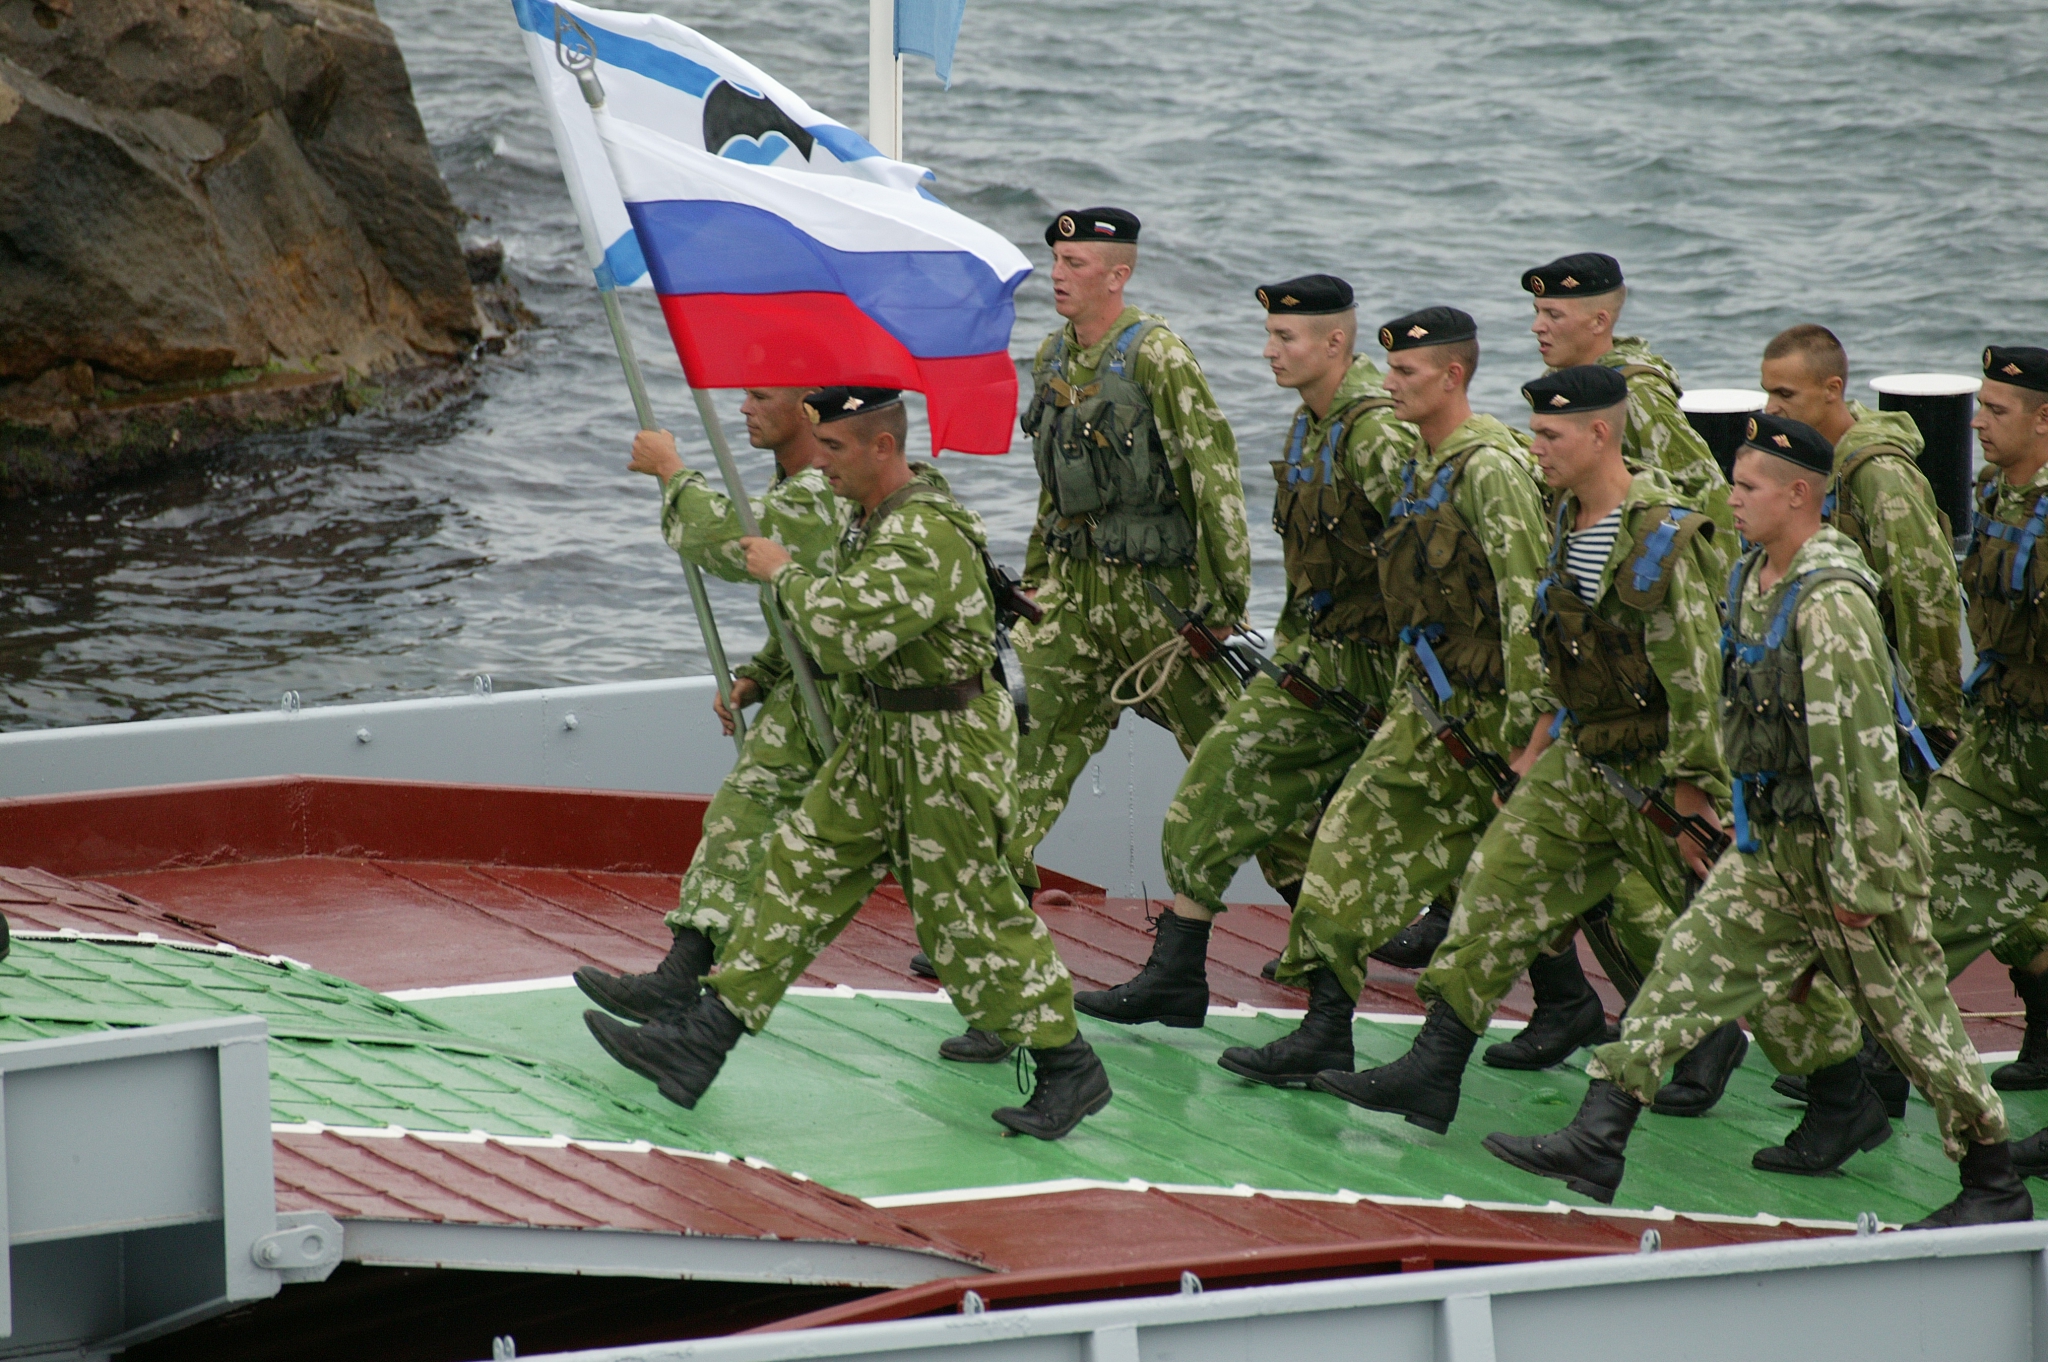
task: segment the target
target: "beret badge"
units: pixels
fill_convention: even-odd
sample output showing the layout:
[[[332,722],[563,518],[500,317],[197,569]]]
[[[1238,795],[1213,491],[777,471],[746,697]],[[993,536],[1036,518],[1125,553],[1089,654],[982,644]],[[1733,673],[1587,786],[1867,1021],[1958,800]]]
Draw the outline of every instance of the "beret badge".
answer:
[[[1056,227],[1059,234],[1062,238],[1070,239],[1075,236],[1077,228],[1074,218],[1067,214],[1062,214],[1057,220]]]
[[[1270,300],[1266,289],[1260,288],[1256,292],[1257,299],[1261,306],[1270,308]]]
[[[1758,421],[1753,417],[1748,420],[1745,434],[1747,438],[1753,440],[1757,438],[1759,431]]]
[[[821,423],[821,412],[814,406],[806,401],[803,405],[803,410],[810,423],[815,426]]]
[[[1382,327],[1380,333],[1380,343],[1383,348],[1391,349],[1394,341],[1394,335],[1390,327]]]
[[[2015,363],[2009,362],[2002,367],[2002,372],[2014,376],[2021,375],[2024,371],[2020,366]]]
[[[1549,403],[1554,407],[1567,407],[1571,405],[1571,399],[1563,394],[1559,393],[1552,396]]]
[[[1429,333],[1428,329],[1418,324],[1412,326],[1407,330],[1406,335],[1412,339],[1421,339],[1427,336]]]
[[[1527,287],[1529,291],[1535,295],[1541,297],[1546,293],[1547,286],[1540,274],[1531,273],[1528,277]]]

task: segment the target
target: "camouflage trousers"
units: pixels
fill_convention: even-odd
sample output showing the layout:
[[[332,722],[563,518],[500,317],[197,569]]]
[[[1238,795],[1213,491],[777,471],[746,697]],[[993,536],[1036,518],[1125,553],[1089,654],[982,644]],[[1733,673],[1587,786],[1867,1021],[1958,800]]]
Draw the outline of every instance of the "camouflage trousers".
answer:
[[[2048,925],[2041,901],[2048,896],[2048,726],[1973,713],[1957,749],[1933,780],[1925,811],[1934,868],[1934,934],[1944,951],[1951,979],[1989,948],[2004,965],[2023,967],[2048,946]]]
[[[1456,882],[1496,811],[1491,783],[1480,773],[1463,770],[1429,730],[1402,687],[1398,687],[1388,717],[1329,802],[1314,840],[1277,976],[1283,982],[1303,982],[1317,967],[1329,967],[1352,997],[1359,997],[1367,977],[1367,957]],[[1468,713],[1458,714],[1461,695],[1445,706],[1446,715],[1464,718],[1471,741],[1505,755],[1525,745],[1526,733],[1511,739],[1503,733],[1504,696],[1471,700]]]
[[[1624,1021],[1621,1040],[1595,1049],[1587,1073],[1616,1083],[1648,1105],[1672,1063],[1720,1025],[1747,1015],[1763,1032],[1802,1007],[1792,999],[1799,983],[1816,964],[1851,1006],[1845,1034],[1828,1037],[1840,1059],[1861,1047],[1855,1021],[1866,1023],[1898,1066],[1933,1105],[1949,1157],[1959,1159],[1966,1143],[2004,1140],[2008,1132],[2003,1106],[1986,1079],[1947,987],[1940,949],[1932,937],[1925,896],[1900,897],[1896,909],[1864,929],[1847,928],[1834,918],[1826,887],[1827,835],[1817,827],[1768,826],[1755,829],[1759,852],[1724,854],[1690,906],[1668,932],[1655,966]]]
[[[1619,797],[1569,741],[1548,747],[1486,830],[1466,868],[1449,933],[1415,987],[1420,998],[1447,1002],[1469,1029],[1483,1034],[1497,1006],[1537,954],[1562,935],[1567,945],[1576,919],[1612,894],[1614,933],[1645,974],[1651,969],[1660,943],[1688,895],[1690,876],[1675,843]],[[1635,784],[1652,787],[1661,779],[1657,760],[1615,764]],[[1651,893],[1616,893],[1630,868]]]
[[[1015,719],[1008,693],[992,685],[966,711],[885,714],[858,703],[845,705],[841,745],[824,764],[793,815],[768,836],[757,888],[727,940],[709,984],[752,1032],[764,1028],[775,1005],[814,958],[844,929],[885,875],[893,873],[908,899],[919,943],[967,1023],[1033,1049],[1060,1046],[1076,1035],[1070,976],[1003,858],[1014,803]]]
[[[799,697],[795,683],[786,680],[768,692],[749,725],[736,764],[721,783],[705,810],[699,843],[681,884],[678,906],[664,918],[671,932],[694,927],[720,946],[750,898],[770,831],[793,815],[812,782],[823,759],[798,711]]]
[[[1112,687],[1125,669],[1176,636],[1177,629],[1145,588],[1149,579],[1178,604],[1190,605],[1194,588],[1193,570],[1106,563],[1052,554],[1048,577],[1036,596],[1046,613],[1040,624],[1019,623],[1013,639],[1025,672],[1031,716],[1030,732],[1019,741],[1018,778],[1020,813],[1007,854],[1020,883],[1036,886],[1034,852],[1066,807],[1074,783],[1124,712],[1111,698]],[[1237,687],[1218,664],[1199,664],[1183,657],[1162,693],[1138,711],[1170,730],[1184,755],[1192,754],[1198,742],[1222,716]]]
[[[1264,675],[1257,677],[1199,742],[1163,821],[1162,854],[1170,888],[1214,912],[1224,911],[1223,894],[1240,867],[1255,854],[1276,888],[1301,882],[1323,806],[1368,744],[1369,733],[1333,710],[1312,710]],[[1278,651],[1276,662],[1298,664],[1318,685],[1341,686],[1363,702],[1386,708],[1396,659],[1390,651],[1359,642],[1323,641],[1304,634]]]

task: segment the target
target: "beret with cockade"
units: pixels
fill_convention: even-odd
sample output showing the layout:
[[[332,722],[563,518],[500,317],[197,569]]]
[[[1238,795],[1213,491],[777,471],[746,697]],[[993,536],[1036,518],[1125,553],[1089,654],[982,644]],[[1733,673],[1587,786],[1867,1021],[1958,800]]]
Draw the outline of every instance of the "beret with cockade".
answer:
[[[883,388],[835,386],[810,391],[803,399],[805,411],[813,425],[825,424],[863,414],[899,403],[901,399],[900,390]]]
[[[2048,391],[2048,349],[2025,346],[1994,346],[1985,348],[1983,360],[1983,374],[1988,379],[2036,391]]]
[[[1416,311],[1388,322],[1379,330],[1379,340],[1382,347],[1390,352],[1476,340],[1477,336],[1476,323],[1469,314],[1457,308],[1436,306]]]
[[[1103,206],[1061,212],[1045,229],[1045,241],[1050,246],[1073,241],[1093,241],[1137,243],[1141,222],[1134,214],[1120,208]]]
[[[1810,470],[1824,474],[1832,472],[1835,452],[1832,443],[1811,426],[1789,418],[1758,412],[1747,421],[1743,446],[1785,459]]]
[[[1354,291],[1345,280],[1328,274],[1312,274],[1258,288],[1254,293],[1261,306],[1271,314],[1299,315],[1303,316],[1326,315],[1347,311],[1354,306]]]
[[[1578,253],[1565,256],[1525,272],[1520,283],[1525,290],[1539,297],[1568,297],[1595,296],[1613,292],[1624,284],[1620,263],[1614,257],[1599,253]]]
[[[1571,414],[1607,410],[1626,401],[1628,397],[1627,380],[1617,369],[1594,363],[1561,369],[1525,383],[1521,390],[1535,414]]]

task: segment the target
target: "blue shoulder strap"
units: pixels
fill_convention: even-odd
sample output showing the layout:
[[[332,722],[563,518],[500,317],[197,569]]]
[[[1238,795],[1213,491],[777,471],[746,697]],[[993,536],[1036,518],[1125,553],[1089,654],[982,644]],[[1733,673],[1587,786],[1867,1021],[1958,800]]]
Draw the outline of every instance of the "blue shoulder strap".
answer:
[[[1685,520],[1692,512],[1676,506],[1667,508],[1668,514],[1646,538],[1633,575],[1633,587],[1638,592],[1647,592],[1661,579],[1677,535]]]
[[[1147,322],[1142,318],[1125,329],[1112,345],[1107,361],[1106,368],[1120,376],[1126,376],[1126,366],[1127,352],[1137,337],[1147,326]]]

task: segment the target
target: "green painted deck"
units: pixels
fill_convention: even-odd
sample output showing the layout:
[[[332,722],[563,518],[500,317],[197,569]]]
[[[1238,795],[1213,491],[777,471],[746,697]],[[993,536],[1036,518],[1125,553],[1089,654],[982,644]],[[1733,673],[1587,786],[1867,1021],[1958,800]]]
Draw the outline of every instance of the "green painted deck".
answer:
[[[1531,1134],[1562,1126],[1576,1109],[1587,1083],[1580,1062],[1535,1075],[1470,1066],[1460,1118],[1445,1138],[1312,1092],[1285,1092],[1249,1085],[1213,1065],[1225,1045],[1266,1043],[1295,1024],[1272,1016],[1215,1017],[1203,1031],[1090,1024],[1086,1033],[1104,1058],[1118,1096],[1109,1108],[1058,1144],[1003,1137],[986,1112],[1018,1100],[1012,1066],[958,1066],[937,1061],[934,1047],[960,1023],[944,1003],[857,997],[791,996],[763,1035],[743,1042],[697,1110],[676,1113],[692,1147],[754,1157],[863,1197],[1081,1178],[1428,1198],[1591,1205],[1556,1182],[1525,1175],[1485,1153],[1479,1141],[1492,1130]],[[1887,1146],[1856,1157],[1838,1177],[1808,1179],[1763,1174],[1748,1166],[1754,1149],[1781,1141],[1801,1110],[1769,1090],[1774,1073],[1753,1049],[1718,1110],[1699,1120],[1645,1115],[1631,1144],[1630,1172],[1616,1206],[1698,1213],[1850,1221],[1866,1209],[1893,1223],[1914,1219],[1954,1196],[1955,1174],[1941,1149],[1931,1110],[1916,1096]],[[570,1066],[623,1097],[659,1104],[652,1084],[609,1063],[579,1021],[586,1002],[573,988],[427,1001],[416,1006],[445,1022]],[[1414,1026],[1359,1020],[1355,1032],[1361,1061],[1386,1062],[1406,1052]],[[2048,1093],[2007,1096],[2014,1128],[2028,1133],[2048,1119]]]

